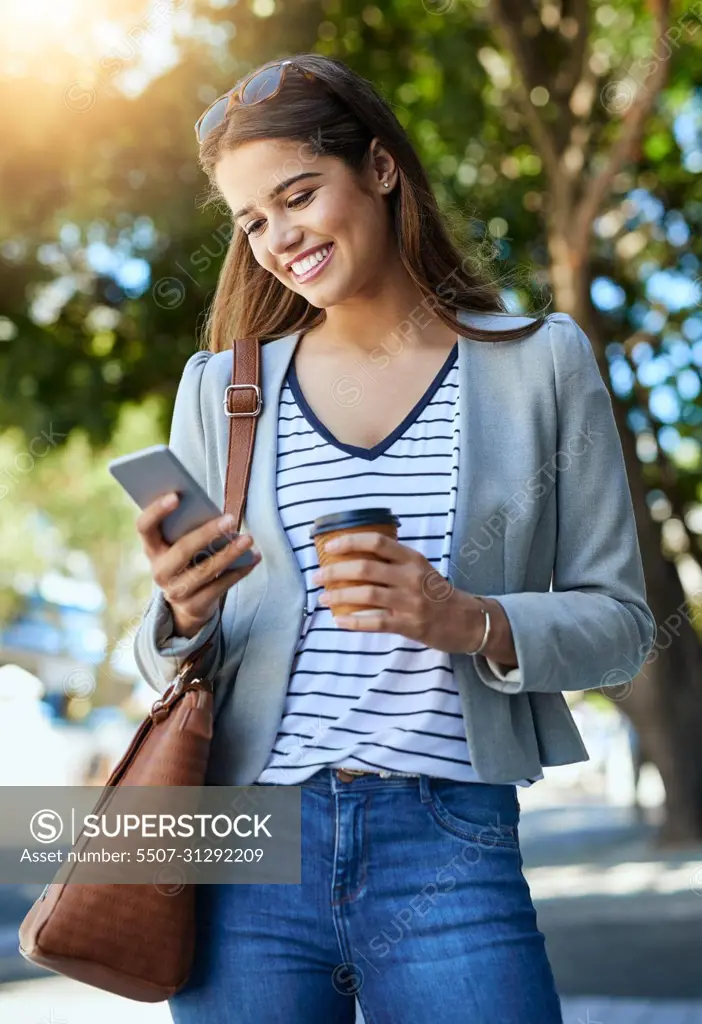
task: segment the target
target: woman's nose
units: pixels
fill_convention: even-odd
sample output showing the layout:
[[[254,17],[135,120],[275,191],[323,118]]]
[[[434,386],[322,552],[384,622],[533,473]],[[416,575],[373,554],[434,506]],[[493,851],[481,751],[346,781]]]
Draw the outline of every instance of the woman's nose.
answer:
[[[268,243],[269,251],[273,257],[280,259],[285,258],[288,253],[290,259],[296,251],[299,251],[301,235],[299,229],[284,228],[276,229],[272,227],[269,232]]]

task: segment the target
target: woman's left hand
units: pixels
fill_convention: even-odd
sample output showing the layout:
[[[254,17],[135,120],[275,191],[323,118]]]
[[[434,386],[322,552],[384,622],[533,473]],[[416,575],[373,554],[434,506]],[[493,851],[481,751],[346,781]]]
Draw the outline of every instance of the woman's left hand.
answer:
[[[474,650],[480,642],[485,628],[479,601],[469,593],[456,589],[451,582],[440,574],[425,557],[413,549],[376,531],[348,533],[335,539],[333,548],[328,544],[326,549],[335,554],[358,552],[358,558],[346,560],[319,569],[313,576],[313,582],[326,584],[340,579],[348,583],[344,587],[319,593],[319,602],[334,611],[335,604],[370,605],[383,610],[377,613],[361,616],[335,615],[335,624],[350,630],[394,633],[420,642],[434,649],[451,653]],[[374,554],[378,559],[364,557],[365,553]]]

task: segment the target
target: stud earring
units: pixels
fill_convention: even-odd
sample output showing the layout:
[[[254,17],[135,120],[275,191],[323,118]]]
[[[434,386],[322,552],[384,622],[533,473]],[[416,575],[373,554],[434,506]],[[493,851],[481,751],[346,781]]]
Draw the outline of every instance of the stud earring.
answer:
[[[388,182],[384,182],[384,187],[388,188],[389,187],[389,183]]]

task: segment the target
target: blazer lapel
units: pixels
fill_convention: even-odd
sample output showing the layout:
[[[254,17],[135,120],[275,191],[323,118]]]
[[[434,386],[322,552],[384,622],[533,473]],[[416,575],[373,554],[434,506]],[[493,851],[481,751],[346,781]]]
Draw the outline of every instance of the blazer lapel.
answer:
[[[501,594],[506,592],[506,537],[509,526],[510,496],[522,486],[513,453],[518,439],[510,433],[515,428],[504,412],[504,403],[510,400],[510,373],[515,373],[509,342],[481,342],[460,336],[458,356],[460,436],[459,441],[459,466],[454,527],[450,548],[449,578],[456,588],[479,594]],[[499,314],[462,312],[458,315],[461,322],[498,332],[501,325]],[[515,317],[510,320],[509,327],[522,327],[533,321],[533,317]]]
[[[478,593],[487,588],[490,593],[494,589],[487,565],[494,565],[495,554],[499,553],[501,570],[501,550],[491,553],[490,537],[485,537],[482,546],[479,528],[481,485],[481,476],[490,470],[483,460],[484,454],[481,450],[480,408],[475,390],[485,383],[481,367],[483,352],[483,343],[460,336],[458,341],[459,415],[460,432],[459,441],[459,461],[455,518],[450,548],[448,577],[457,589]],[[458,319],[465,323],[493,329],[490,314],[471,314],[461,310]]]
[[[258,595],[255,625],[248,633],[234,686],[227,693],[231,701],[231,715],[228,732],[220,731],[220,746],[212,755],[222,766],[222,777],[234,776],[239,765],[256,763],[256,776],[264,766],[258,763],[262,751],[271,751],[283,711],[289,674],[304,618],[306,599],[305,583],[278,512],[276,483],[278,404],[285,376],[300,334],[294,334],[263,344],[261,370],[263,403],[257,426],[242,526],[254,537],[262,556],[262,564],[234,589],[240,601]]]
[[[450,547],[448,575],[455,587],[464,590],[472,590],[470,575],[462,564],[461,551],[468,539],[469,489],[467,481],[474,478],[473,453],[470,442],[471,434],[469,419],[470,407],[468,392],[471,376],[472,351],[468,340],[460,336],[458,343],[458,368],[459,388],[458,392],[460,433],[459,440],[459,463],[457,485],[456,506],[453,531]]]

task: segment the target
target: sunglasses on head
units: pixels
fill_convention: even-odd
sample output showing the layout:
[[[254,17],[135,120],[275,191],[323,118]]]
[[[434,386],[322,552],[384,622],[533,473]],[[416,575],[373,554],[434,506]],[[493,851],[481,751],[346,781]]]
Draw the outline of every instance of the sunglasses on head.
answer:
[[[226,93],[215,100],[204,112],[195,124],[195,131],[198,143],[202,143],[208,134],[224,120],[231,107],[236,103],[251,106],[270,98],[279,92],[290,69],[294,70],[310,81],[318,81],[317,77],[311,72],[290,60],[281,60],[252,73]]]

